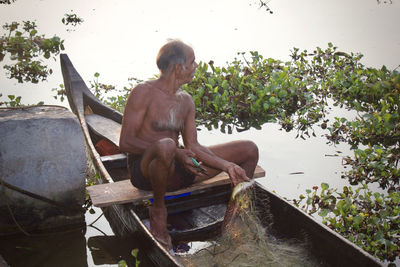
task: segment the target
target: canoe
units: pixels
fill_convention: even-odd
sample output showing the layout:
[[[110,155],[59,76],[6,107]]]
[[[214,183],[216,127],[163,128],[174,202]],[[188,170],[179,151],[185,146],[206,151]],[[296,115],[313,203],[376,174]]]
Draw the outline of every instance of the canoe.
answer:
[[[140,241],[141,247],[153,263],[158,266],[182,266],[182,262],[179,256],[170,254],[151,234],[147,226],[148,216],[148,207],[151,203],[151,192],[136,189],[130,184],[126,164],[126,156],[120,153],[112,155],[101,156],[95,148],[96,144],[104,140],[118,147],[119,133],[122,120],[122,114],[103,104],[92,94],[66,54],[61,54],[61,67],[68,99],[71,108],[80,122],[90,158],[100,177],[98,184],[88,189],[94,205],[102,207],[113,231],[118,236],[133,236]],[[307,240],[307,252],[318,260],[322,266],[381,266],[380,262],[375,258],[299,209],[264,186],[256,180],[254,187],[254,193],[257,197],[255,202],[256,208],[262,211],[258,214],[262,223],[270,228],[273,235],[280,239]],[[195,185],[177,192],[172,192],[165,198],[168,211],[168,230],[175,243],[201,240],[205,240],[219,234],[225,211],[231,192],[231,187],[227,175],[223,173],[210,181]],[[255,174],[255,178],[264,176],[265,172],[258,166]],[[268,199],[268,206],[262,200]]]

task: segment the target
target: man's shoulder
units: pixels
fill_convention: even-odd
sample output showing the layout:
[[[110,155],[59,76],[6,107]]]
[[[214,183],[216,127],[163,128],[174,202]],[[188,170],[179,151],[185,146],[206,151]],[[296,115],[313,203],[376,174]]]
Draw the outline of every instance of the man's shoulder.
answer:
[[[150,88],[151,88],[151,84],[150,86],[147,82],[142,82],[138,84],[134,87],[134,91],[140,90],[138,91],[146,90]]]
[[[181,97],[186,100],[192,100],[192,96],[188,93],[185,91],[181,89],[180,88],[177,92],[177,95]]]
[[[181,89],[180,89],[182,97],[182,99],[184,99],[185,106],[186,104],[191,109],[195,109],[195,106],[194,101],[191,95],[187,92]]]
[[[151,100],[149,100],[151,97],[149,87],[145,83],[141,83],[137,85],[132,89],[132,90],[127,101],[127,106],[140,106],[147,105],[147,103]]]
[[[145,82],[144,83],[140,83],[135,86],[132,91],[133,95],[145,97],[145,96],[150,94],[151,92],[151,90],[148,90],[152,87],[150,85]]]

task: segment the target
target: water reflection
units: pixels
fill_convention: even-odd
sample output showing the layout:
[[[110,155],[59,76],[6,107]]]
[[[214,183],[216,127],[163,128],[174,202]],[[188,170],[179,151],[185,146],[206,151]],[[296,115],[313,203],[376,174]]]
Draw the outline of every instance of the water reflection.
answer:
[[[93,236],[89,237],[87,245],[91,253],[91,255],[94,265],[115,265],[124,260],[128,266],[136,266],[138,260],[141,266],[153,266],[153,265],[140,248],[140,242],[135,242],[135,237],[130,237],[120,238],[116,236]],[[133,255],[132,251],[138,250],[137,258]]]
[[[85,229],[78,229],[62,232],[63,233],[39,234],[30,236],[10,237],[2,237],[0,240],[0,254],[9,265],[15,267],[24,267],[28,266],[33,267],[46,267],[63,266],[68,267],[72,266],[83,267],[88,266],[87,262]]]

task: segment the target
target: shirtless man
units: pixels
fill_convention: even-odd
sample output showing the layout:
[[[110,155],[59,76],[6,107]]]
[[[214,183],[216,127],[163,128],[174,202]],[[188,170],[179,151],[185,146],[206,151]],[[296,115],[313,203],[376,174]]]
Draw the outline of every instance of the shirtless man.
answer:
[[[141,189],[153,191],[154,201],[150,211],[150,230],[156,239],[165,246],[171,249],[171,240],[167,230],[167,212],[164,200],[165,191],[172,191],[213,177],[222,171],[228,172],[233,186],[252,177],[258,161],[258,148],[252,141],[238,141],[207,147],[198,144],[195,120],[195,106],[191,96],[180,89],[181,85],[191,82],[197,66],[193,49],[179,40],[171,40],[160,49],[157,58],[157,65],[160,70],[160,75],[158,79],[145,82],[137,85],[128,98],[124,113],[120,138],[120,150],[128,153],[128,165],[130,170],[132,184]],[[199,172],[190,157],[195,158],[206,171],[207,175]],[[181,133],[184,147],[179,145],[178,139]]]

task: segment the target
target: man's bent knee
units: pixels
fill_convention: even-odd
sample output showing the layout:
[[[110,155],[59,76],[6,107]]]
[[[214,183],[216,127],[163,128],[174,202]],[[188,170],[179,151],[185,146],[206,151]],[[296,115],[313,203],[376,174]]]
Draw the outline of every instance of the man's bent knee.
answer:
[[[254,142],[249,140],[246,140],[242,142],[244,142],[245,152],[247,153],[247,157],[252,159],[258,161],[259,155],[259,151],[257,146]]]
[[[158,162],[156,167],[164,168],[168,170],[169,172],[174,171],[170,168],[173,166],[172,163],[175,156],[176,149],[176,145],[174,140],[170,138],[164,138],[157,141],[150,146],[146,151],[143,156],[141,163],[141,168],[142,172],[145,177],[149,177],[150,175],[149,171],[150,164],[154,163],[154,159]]]
[[[250,152],[258,159],[259,155],[259,152],[258,147],[253,141],[249,141]]]
[[[164,138],[162,139],[161,139],[155,143],[156,153],[158,157],[162,160],[166,162],[170,162],[175,156],[176,150],[176,144],[174,140],[170,138]]]

